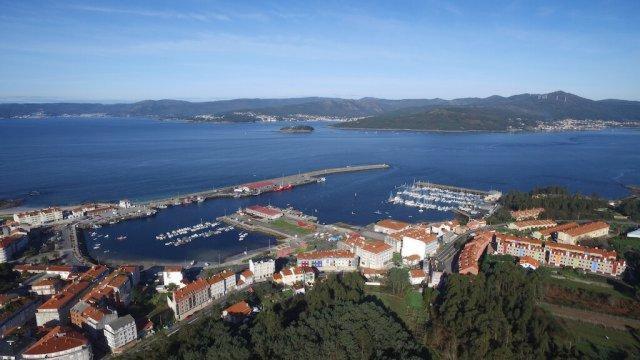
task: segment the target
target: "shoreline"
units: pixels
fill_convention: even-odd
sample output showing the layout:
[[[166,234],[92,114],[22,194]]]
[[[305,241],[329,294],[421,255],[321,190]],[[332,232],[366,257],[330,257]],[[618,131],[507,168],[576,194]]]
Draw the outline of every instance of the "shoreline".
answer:
[[[424,129],[404,129],[382,128],[345,127],[334,126],[329,126],[334,129],[343,130],[364,131],[407,132],[434,133],[513,133],[558,133],[581,132],[591,131],[595,132],[600,131],[613,130],[617,129],[624,130],[640,130],[640,126],[636,127],[609,127],[601,129],[582,129],[560,130],[531,130],[527,129],[507,130],[446,130]]]

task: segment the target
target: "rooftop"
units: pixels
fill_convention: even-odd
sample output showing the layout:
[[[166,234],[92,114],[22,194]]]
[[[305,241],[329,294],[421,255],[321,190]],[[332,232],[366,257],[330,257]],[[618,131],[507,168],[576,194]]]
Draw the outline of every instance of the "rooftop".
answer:
[[[309,259],[332,258],[353,258],[356,256],[351,251],[345,250],[324,250],[320,251],[314,251],[310,252],[300,253],[297,256],[298,259]]]
[[[134,318],[130,315],[126,315],[124,316],[116,318],[118,319],[113,320],[106,325],[108,326],[114,330],[117,330],[126,326],[132,323],[136,324]]]
[[[389,219],[386,219],[379,221],[375,224],[378,226],[398,231],[402,230],[410,225],[408,223],[396,220]]]
[[[76,283],[71,284],[66,287],[59,293],[53,296],[39,307],[38,309],[59,309],[69,304],[72,300],[76,298],[85,290],[89,287],[89,283],[85,281],[81,281]]]
[[[230,306],[224,310],[227,314],[235,316],[247,316],[251,314],[252,310],[248,303],[245,301],[242,301]]]
[[[259,205],[255,205],[247,207],[247,209],[252,211],[261,213],[266,215],[273,216],[278,215],[282,213],[280,209],[273,207],[269,206],[267,207]]]
[[[609,228],[609,224],[601,221],[595,221],[597,222],[592,222],[580,225],[578,227],[574,227],[567,230],[561,231],[573,237],[579,236],[595,231]]]
[[[564,231],[578,226],[580,225],[574,222],[570,222],[564,224],[558,225],[550,228],[544,229],[539,231],[542,236],[549,236],[554,233],[557,232]]]
[[[64,328],[60,326],[57,326],[48,333],[46,335],[31,346],[23,353],[26,355],[42,355],[69,350],[85,346],[89,344],[88,340],[81,333],[69,328]]]

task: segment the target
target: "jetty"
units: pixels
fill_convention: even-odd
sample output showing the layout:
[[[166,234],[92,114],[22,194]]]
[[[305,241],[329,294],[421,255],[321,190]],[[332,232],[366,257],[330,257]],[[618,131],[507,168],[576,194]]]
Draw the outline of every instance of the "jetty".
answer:
[[[136,205],[145,207],[154,208],[176,205],[219,198],[255,196],[264,193],[278,191],[308,184],[323,182],[325,176],[341,174],[386,169],[390,167],[388,164],[370,164],[362,165],[348,166],[318,170],[275,178],[261,180],[254,182],[228,186],[202,191],[184,194],[167,198],[138,203]]]

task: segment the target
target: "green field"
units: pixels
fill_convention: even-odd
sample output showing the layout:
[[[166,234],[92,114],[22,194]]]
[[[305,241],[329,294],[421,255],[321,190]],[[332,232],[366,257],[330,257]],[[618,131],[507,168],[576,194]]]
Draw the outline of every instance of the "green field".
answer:
[[[640,238],[627,238],[626,236],[622,237],[616,237],[611,240],[611,243],[614,248],[619,254],[620,256],[624,256],[625,253],[630,250],[634,250],[640,252]]]
[[[294,224],[290,223],[285,220],[281,218],[270,223],[270,226],[271,225],[283,231],[284,232],[292,234],[304,235],[308,234],[312,232],[311,230],[302,228]]]
[[[386,306],[395,313],[407,324],[412,323],[412,319],[410,317],[411,310],[421,309],[422,305],[422,294],[414,290],[410,290],[403,296],[399,296],[382,291],[379,287],[366,287],[365,291],[369,295],[375,296],[383,302],[385,306]]]
[[[633,358],[640,353],[640,334],[637,330],[621,331],[582,322],[564,319],[558,319],[576,340],[576,347],[587,354],[591,358],[607,359],[616,358]]]

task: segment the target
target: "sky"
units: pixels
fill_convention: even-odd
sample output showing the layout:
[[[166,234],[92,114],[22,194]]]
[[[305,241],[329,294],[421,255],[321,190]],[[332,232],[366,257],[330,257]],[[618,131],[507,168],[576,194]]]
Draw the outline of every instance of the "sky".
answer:
[[[547,92],[562,90],[593,99],[616,98],[640,101],[640,1],[446,1],[434,0],[412,1],[196,1],[0,1],[0,101],[95,101],[108,102],[171,98],[197,101],[251,97],[272,98],[314,96],[357,98],[369,96],[394,99],[407,98],[450,98]]]

